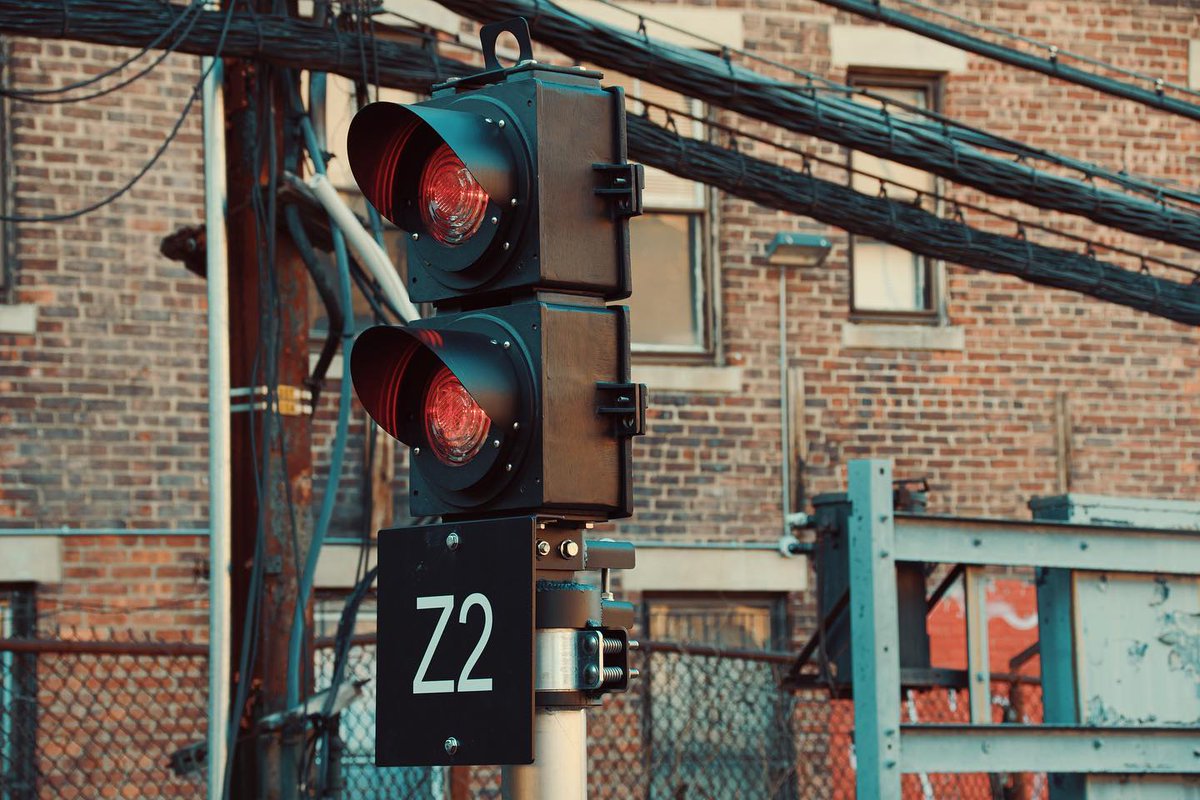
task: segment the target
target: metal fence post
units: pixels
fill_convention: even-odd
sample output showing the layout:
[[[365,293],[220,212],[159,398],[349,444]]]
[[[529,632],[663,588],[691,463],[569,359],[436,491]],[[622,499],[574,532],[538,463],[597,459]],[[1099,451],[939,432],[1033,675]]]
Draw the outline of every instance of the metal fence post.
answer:
[[[900,672],[892,490],[892,468],[889,460],[852,460],[849,464],[849,498],[852,506],[849,528],[849,561],[851,640],[853,671],[857,797],[884,800],[901,800],[900,743]]]

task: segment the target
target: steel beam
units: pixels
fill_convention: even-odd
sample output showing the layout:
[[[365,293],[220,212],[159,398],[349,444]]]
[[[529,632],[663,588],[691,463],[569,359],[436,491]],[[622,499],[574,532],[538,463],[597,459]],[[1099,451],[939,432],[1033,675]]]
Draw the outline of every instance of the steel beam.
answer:
[[[892,468],[890,460],[850,460],[848,495],[852,506],[848,532],[851,636],[853,674],[857,797],[881,800],[901,800],[900,753],[900,672],[896,574],[893,542],[895,533],[892,499]]]
[[[964,575],[965,615],[967,638],[968,678],[971,723],[984,725],[992,722],[987,607],[986,602],[986,579],[982,566],[967,566]]]
[[[1200,773],[1200,729],[1180,727],[1174,728],[998,725],[913,725],[901,727],[901,770],[906,773],[1036,772],[1101,773]]]
[[[1200,567],[1200,532],[1173,530],[1125,528],[1057,523],[989,519],[908,515],[897,515],[895,522],[895,559],[901,561],[924,561],[1003,566],[1035,566],[1104,571],[1170,574],[1196,574]]]

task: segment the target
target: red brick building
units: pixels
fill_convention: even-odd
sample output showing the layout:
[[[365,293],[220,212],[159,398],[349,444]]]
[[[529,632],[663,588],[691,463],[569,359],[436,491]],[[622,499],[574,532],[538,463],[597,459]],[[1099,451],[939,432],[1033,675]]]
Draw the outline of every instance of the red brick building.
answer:
[[[636,515],[615,528],[635,541],[775,543],[783,532],[783,430],[790,431],[793,505],[844,487],[845,463],[855,457],[892,457],[899,477],[929,479],[931,512],[1025,517],[1029,498],[1066,492],[1200,500],[1200,333],[1137,311],[912,254],[675,178],[652,174],[645,199],[649,213],[633,223],[635,378],[651,386],[649,433],[636,445]],[[9,223],[0,228],[0,526],[0,584],[37,602],[42,630],[93,639],[129,627],[166,639],[205,638],[205,536],[207,511],[204,282],[158,252],[162,237],[203,217],[199,115],[195,110],[158,163],[126,195],[79,218],[49,224]],[[981,58],[805,0],[627,3],[647,15],[647,35],[718,52],[726,46],[739,64],[786,79],[787,72],[735,54],[745,50],[1077,159],[1189,189],[1200,162],[1200,134],[1189,120]],[[25,216],[72,211],[112,194],[156,152],[198,78],[198,58],[172,54],[138,82],[91,101],[59,105],[5,101],[0,169],[0,211]],[[768,550],[648,549],[625,585],[645,595],[650,635],[779,650],[811,633],[811,576],[804,558],[785,559]],[[1182,86],[1200,87],[1200,14],[1189,0],[1023,1],[1007,3],[953,2],[940,8]],[[790,134],[629,80],[632,111],[646,97],[933,193],[1055,227],[1096,242],[1098,258],[1114,245],[1200,267],[1196,254],[1069,216],[982,195],[905,167]],[[85,79],[129,57],[124,49],[6,36],[0,80],[8,88],[47,88]],[[334,531],[345,538],[363,532],[363,414],[357,411]],[[824,235],[833,247],[819,267],[773,264],[769,246],[779,233]],[[322,493],[336,394],[334,375],[314,421],[316,497]],[[400,3],[397,10],[444,31],[476,29],[432,3]],[[322,566],[321,587],[336,592],[352,577],[350,549],[333,546]],[[571,0],[570,8],[637,30],[638,20],[592,0]],[[825,165],[817,172],[874,196],[880,183]],[[756,157],[798,167],[796,156],[747,139],[737,145]],[[397,455],[394,521],[405,522],[402,453]],[[967,211],[971,224],[1013,235],[1012,223]],[[1084,245],[1030,230],[1030,239],[1078,250]],[[336,156],[340,109],[335,92],[330,120]],[[682,116],[674,122],[685,135],[706,134]],[[669,21],[706,41],[657,25]],[[445,46],[448,57],[472,56]]]

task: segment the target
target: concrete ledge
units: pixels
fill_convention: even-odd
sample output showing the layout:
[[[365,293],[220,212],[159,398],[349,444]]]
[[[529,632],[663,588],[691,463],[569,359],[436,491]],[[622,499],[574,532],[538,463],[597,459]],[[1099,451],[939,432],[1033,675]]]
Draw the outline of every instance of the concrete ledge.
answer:
[[[842,327],[842,347],[852,349],[936,350],[943,351],[961,351],[965,349],[965,330],[959,326],[939,326],[915,324],[860,324],[847,322]]]
[[[315,575],[314,588],[321,589],[350,589],[354,587],[359,561],[360,547],[356,544],[331,544],[322,548]],[[377,564],[377,548],[373,543],[369,549],[366,570]]]
[[[30,304],[17,304],[13,305],[0,305],[0,334],[36,334],[37,320],[37,306]]]
[[[743,388],[742,367],[715,367],[656,365],[635,365],[632,370],[632,377],[634,382],[646,384],[650,392],[663,391],[724,393],[741,392]]]
[[[666,591],[793,592],[806,590],[808,581],[808,560],[804,557],[785,557],[774,551],[760,550],[706,549],[698,547],[660,548],[644,547],[636,550],[636,569],[621,571],[622,588],[628,591]]]
[[[965,72],[968,55],[963,51],[904,30],[879,26],[855,25],[831,25],[830,30],[831,59],[834,66],[865,67],[942,72]]]
[[[30,582],[50,584],[62,583],[61,549],[61,539],[57,536],[13,536],[0,538],[0,582]]]

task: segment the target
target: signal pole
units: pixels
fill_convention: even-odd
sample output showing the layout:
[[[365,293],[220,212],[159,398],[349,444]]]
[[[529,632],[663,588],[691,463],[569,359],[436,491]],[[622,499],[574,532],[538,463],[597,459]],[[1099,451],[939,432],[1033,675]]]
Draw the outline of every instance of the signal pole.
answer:
[[[402,327],[376,326],[357,337],[349,367],[360,401],[382,430],[410,447],[410,513],[441,518],[441,523],[379,533],[379,631],[376,762],[379,766],[502,764],[507,797],[517,800],[581,800],[587,795],[586,708],[628,685],[632,605],[615,601],[608,589],[610,570],[634,567],[632,544],[584,539],[594,523],[632,515],[632,440],[645,426],[645,387],[632,383],[628,308],[608,304],[631,293],[628,218],[641,213],[642,167],[627,162],[624,99],[620,88],[601,88],[599,72],[534,62],[527,23],[517,18],[481,28],[484,72],[434,86],[431,100],[411,105],[375,102],[356,114],[348,135],[348,160],[361,190],[379,212],[409,234],[406,283],[413,301],[434,303],[436,314]],[[521,53],[516,66],[502,67],[494,47],[502,32],[515,36]]]

